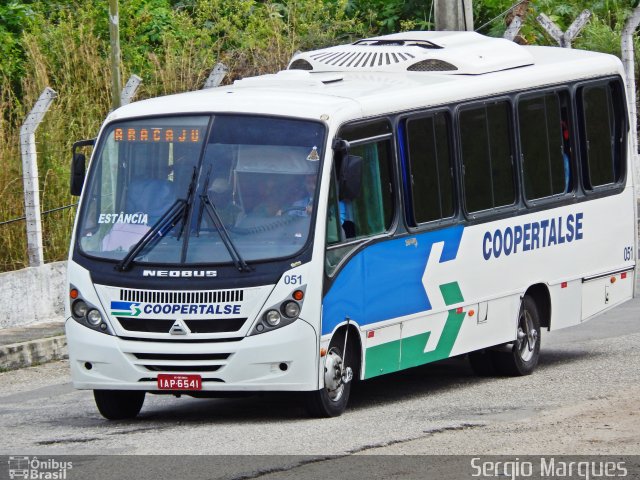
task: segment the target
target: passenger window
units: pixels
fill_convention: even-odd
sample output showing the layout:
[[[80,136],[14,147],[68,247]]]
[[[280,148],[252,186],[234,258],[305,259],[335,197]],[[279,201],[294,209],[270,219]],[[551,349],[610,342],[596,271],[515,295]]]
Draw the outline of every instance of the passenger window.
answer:
[[[349,129],[341,131],[341,138],[354,142],[359,139],[354,137],[358,134],[362,140],[371,139],[371,142],[350,146],[349,155],[362,158],[361,187],[357,197],[350,199],[340,194],[339,180],[343,159],[336,153],[330,188],[327,224],[327,246],[331,248],[327,252],[327,272],[331,274],[345,255],[354,248],[352,241],[370,237],[386,232],[391,226],[394,211],[391,137],[384,130],[391,127],[384,121],[384,127],[379,125],[367,126],[360,130]],[[350,243],[344,247],[339,246],[344,243]],[[386,137],[379,139],[375,137]]]
[[[616,82],[611,82],[606,85],[598,85],[583,87],[580,95],[583,118],[582,142],[585,155],[583,161],[587,164],[583,167],[585,188],[589,189],[618,182],[622,178],[623,166],[623,148],[624,140],[623,115],[624,109],[621,102],[620,85]]]
[[[510,108],[508,102],[503,101],[462,110],[459,115],[465,200],[465,204],[467,212],[475,212],[513,204],[515,199],[514,175],[512,157],[510,118],[509,113]]]
[[[454,212],[454,194],[453,171],[449,140],[450,136],[450,122],[447,112],[439,112],[430,116],[408,120],[406,129],[411,201],[413,213],[412,225],[453,217]]]
[[[558,195],[569,191],[571,178],[570,165],[570,141],[567,108],[564,109],[565,117],[563,119],[561,99],[559,94],[554,92],[521,99],[518,104],[519,131],[523,169],[524,191],[526,199],[531,200]]]

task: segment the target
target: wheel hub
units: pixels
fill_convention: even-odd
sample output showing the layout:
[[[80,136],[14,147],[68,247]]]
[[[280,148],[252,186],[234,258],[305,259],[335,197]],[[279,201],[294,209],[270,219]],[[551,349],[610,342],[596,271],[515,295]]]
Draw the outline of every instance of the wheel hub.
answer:
[[[538,337],[538,333],[533,325],[533,321],[529,312],[525,310],[520,319],[517,335],[517,347],[522,360],[529,361],[533,356]]]
[[[352,371],[350,367],[344,368],[343,360],[336,349],[331,349],[327,355],[325,361],[325,373],[324,377],[325,383],[325,387],[331,400],[336,401],[340,399],[344,391],[345,384],[352,380]]]

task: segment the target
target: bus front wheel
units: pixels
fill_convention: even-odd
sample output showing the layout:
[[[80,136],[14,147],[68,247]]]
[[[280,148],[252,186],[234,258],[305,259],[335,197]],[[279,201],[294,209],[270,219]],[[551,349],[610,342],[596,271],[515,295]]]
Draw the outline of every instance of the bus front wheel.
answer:
[[[102,390],[94,390],[94,397],[97,408],[103,417],[109,420],[119,420],[135,418],[141,410],[145,397],[145,391]]]
[[[307,410],[311,416],[321,418],[335,417],[340,415],[345,411],[349,398],[353,376],[353,372],[350,366],[354,358],[353,348],[351,342],[347,346],[347,357],[345,359],[342,351],[343,345],[339,342],[332,342],[325,358],[324,367],[324,387],[319,390],[307,393]]]

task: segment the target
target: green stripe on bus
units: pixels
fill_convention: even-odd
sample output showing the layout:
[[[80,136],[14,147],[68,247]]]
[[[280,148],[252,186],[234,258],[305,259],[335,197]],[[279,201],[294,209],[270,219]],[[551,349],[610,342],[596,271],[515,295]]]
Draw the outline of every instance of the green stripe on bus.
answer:
[[[399,364],[401,341],[395,340],[366,349],[366,355],[365,378],[369,378],[397,371],[399,370]]]
[[[436,347],[433,351],[428,352],[424,352],[430,332],[406,338],[402,340],[401,346],[400,369],[408,368],[448,358],[450,355],[465,317],[466,313],[458,313],[454,310],[450,310],[440,338]]]
[[[440,290],[444,299],[446,305],[448,306],[456,303],[460,303],[464,301],[458,282],[453,282],[441,285],[440,286]]]

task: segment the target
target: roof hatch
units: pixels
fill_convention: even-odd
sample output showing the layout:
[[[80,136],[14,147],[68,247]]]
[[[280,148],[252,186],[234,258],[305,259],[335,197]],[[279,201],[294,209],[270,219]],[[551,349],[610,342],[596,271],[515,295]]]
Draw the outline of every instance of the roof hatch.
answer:
[[[474,32],[424,31],[415,31],[388,35],[360,40],[352,44],[337,46],[293,55],[288,70],[303,70],[317,72],[367,71],[386,72],[435,72],[447,74],[481,74],[534,64],[533,57],[522,47],[508,40],[484,36]]]

